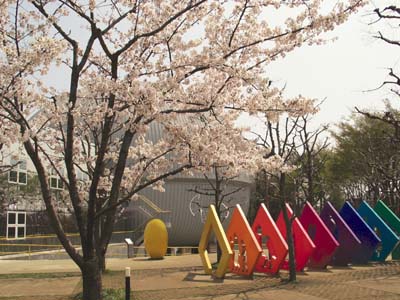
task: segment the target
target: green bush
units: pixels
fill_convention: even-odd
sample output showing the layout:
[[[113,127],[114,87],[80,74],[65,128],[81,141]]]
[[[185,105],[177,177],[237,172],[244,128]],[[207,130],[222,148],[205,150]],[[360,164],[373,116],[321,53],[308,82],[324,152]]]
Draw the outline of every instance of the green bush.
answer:
[[[108,288],[104,288],[102,291],[102,299],[105,300],[124,300],[125,298],[125,290],[124,288],[116,289]],[[83,300],[83,294],[81,293],[79,293],[72,299],[77,300]]]

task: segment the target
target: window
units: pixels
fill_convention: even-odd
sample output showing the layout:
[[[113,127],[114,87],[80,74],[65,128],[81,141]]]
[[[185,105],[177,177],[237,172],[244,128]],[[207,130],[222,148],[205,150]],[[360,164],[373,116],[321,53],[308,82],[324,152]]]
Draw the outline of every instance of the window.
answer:
[[[55,189],[62,190],[64,187],[63,182],[55,170],[53,168],[51,169],[50,170],[50,174],[49,181],[50,187],[51,189]],[[63,174],[63,171],[61,171],[61,174]]]
[[[26,235],[26,212],[22,212],[10,211],[8,212],[7,213],[7,227],[6,238],[9,239],[25,239]]]
[[[14,167],[9,171],[8,176],[8,181],[11,183],[21,184],[26,185],[27,183],[27,167],[26,160],[19,160],[14,157],[13,156],[10,160],[10,164]]]
[[[88,173],[82,172],[79,168],[77,171],[77,178],[79,181],[83,181],[85,182],[89,180],[89,178],[87,174]]]

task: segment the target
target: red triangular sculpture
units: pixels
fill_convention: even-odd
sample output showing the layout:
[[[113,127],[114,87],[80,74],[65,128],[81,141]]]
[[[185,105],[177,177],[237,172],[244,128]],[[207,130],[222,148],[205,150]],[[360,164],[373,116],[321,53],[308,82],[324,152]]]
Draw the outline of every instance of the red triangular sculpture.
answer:
[[[257,239],[260,246],[268,249],[268,254],[262,253],[255,267],[255,271],[265,273],[275,274],[279,271],[280,267],[284,260],[288,252],[288,247],[286,242],[270,214],[264,204],[261,204],[259,208],[256,216],[252,226],[252,229]],[[267,237],[266,244],[263,244],[263,237]]]
[[[254,271],[255,266],[261,254],[262,250],[258,243],[254,234],[239,204],[237,204],[232,216],[231,221],[227,230],[226,235],[233,251],[234,252],[231,258],[230,267],[231,273],[250,276]],[[235,254],[235,243],[237,243],[238,249],[238,254]]]
[[[309,202],[306,202],[301,215],[299,219],[301,223],[311,238],[314,243],[316,248],[310,258],[309,265],[307,266],[314,268],[326,268],[326,267],[330,261],[339,245],[339,242],[335,238]]]
[[[315,249],[315,245],[301,224],[297,217],[293,221],[292,226],[292,230],[293,234],[294,242],[296,265],[296,271],[302,271],[307,264],[311,256]],[[286,235],[286,227],[283,216],[283,213],[281,212],[276,223],[283,237],[287,240]],[[286,204],[286,207],[289,218],[292,218],[293,214],[292,210],[288,204]],[[287,259],[282,263],[282,269],[289,270],[289,263]]]

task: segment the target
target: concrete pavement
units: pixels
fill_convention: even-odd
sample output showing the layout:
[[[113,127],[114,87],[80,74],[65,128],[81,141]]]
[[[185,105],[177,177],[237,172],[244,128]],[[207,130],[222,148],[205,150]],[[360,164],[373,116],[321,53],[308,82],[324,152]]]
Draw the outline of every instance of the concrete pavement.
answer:
[[[139,257],[130,259],[124,258],[110,258],[106,260],[107,269],[112,271],[125,270],[125,267],[131,267],[132,270],[149,270],[175,268],[182,268],[201,267],[201,260],[199,255],[183,255],[179,256],[168,256],[161,260],[152,260],[146,257]],[[36,273],[40,273],[79,272],[79,269],[73,261],[69,259],[63,259],[61,260],[0,260],[0,274]],[[215,260],[216,254],[211,254],[210,258]]]
[[[105,288],[123,288],[124,284],[123,270],[127,266],[131,267],[132,271],[131,283],[133,299],[138,300],[164,299],[215,300],[248,299],[281,300],[311,300],[374,299],[387,300],[400,299],[400,263],[396,262],[345,268],[330,268],[325,271],[309,271],[298,275],[298,281],[294,283],[285,283],[286,273],[282,271],[279,277],[273,277],[262,274],[256,274],[251,278],[240,277],[229,273],[224,280],[217,280],[203,273],[201,261],[198,255],[185,255],[183,256],[169,256],[162,260],[150,260],[146,258],[124,259],[107,259],[107,269],[121,272],[107,272],[103,277],[103,284]],[[19,261],[0,261],[0,300],[11,299],[25,300],[32,299],[55,299],[68,300],[73,295],[79,292],[81,284],[78,268],[69,260],[46,261]],[[216,260],[214,255],[211,260]]]

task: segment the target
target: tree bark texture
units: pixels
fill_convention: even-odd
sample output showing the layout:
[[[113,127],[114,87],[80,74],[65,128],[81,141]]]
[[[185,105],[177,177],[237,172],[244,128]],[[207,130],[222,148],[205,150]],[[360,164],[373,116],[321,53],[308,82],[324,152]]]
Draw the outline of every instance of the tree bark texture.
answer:
[[[98,260],[97,258],[93,258],[93,259],[85,261],[81,268],[83,285],[83,300],[102,300],[102,275]]]
[[[286,176],[284,173],[281,173],[279,182],[280,192],[280,198],[281,207],[285,223],[288,248],[289,260],[289,281],[296,281],[296,264],[295,255],[294,242],[292,228],[292,221],[289,217],[286,208],[285,200],[286,196],[285,190]]]

